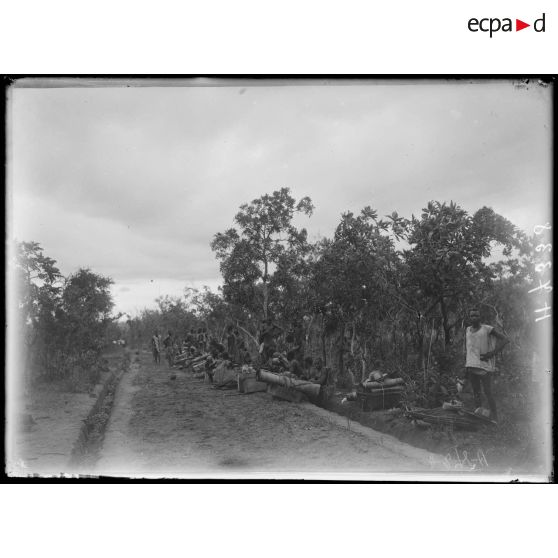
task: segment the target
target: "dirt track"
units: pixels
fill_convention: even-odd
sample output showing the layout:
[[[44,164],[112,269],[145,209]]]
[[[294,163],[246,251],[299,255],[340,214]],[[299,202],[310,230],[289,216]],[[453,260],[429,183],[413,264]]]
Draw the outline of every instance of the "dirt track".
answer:
[[[431,471],[425,463],[402,455],[375,443],[366,436],[330,421],[299,405],[274,399],[267,393],[240,395],[234,390],[217,390],[192,377],[190,372],[178,370],[176,380],[170,380],[171,372],[165,364],[154,365],[146,352],[134,357],[130,372],[125,375],[117,393],[113,413],[107,429],[104,445],[95,473],[125,475],[150,474],[167,475],[211,473],[302,472],[406,472]]]

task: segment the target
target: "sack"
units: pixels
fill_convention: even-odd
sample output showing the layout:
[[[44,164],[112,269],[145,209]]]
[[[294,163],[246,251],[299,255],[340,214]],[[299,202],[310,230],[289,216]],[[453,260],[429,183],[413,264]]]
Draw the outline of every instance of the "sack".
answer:
[[[216,368],[213,375],[213,382],[216,387],[223,387],[228,386],[233,387],[237,387],[237,379],[238,371],[231,367],[229,367],[227,362],[223,360]]]

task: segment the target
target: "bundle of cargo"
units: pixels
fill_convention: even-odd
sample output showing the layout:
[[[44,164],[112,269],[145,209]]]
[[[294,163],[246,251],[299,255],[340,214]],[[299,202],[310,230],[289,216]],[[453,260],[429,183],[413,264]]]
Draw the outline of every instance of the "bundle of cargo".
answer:
[[[405,412],[406,416],[416,421],[419,425],[424,423],[455,427],[456,428],[468,430],[476,430],[479,425],[490,423],[495,424],[491,420],[467,410],[454,408],[452,409],[440,407],[432,409],[412,409]]]
[[[212,373],[212,382],[215,388],[222,389],[232,389],[237,388],[238,384],[237,376],[239,375],[240,370],[240,366],[234,366],[229,360],[222,360],[224,361],[219,361]]]
[[[360,405],[361,410],[366,412],[370,411],[385,410],[395,407],[400,403],[403,392],[404,391],[402,386],[397,386],[392,388],[383,388],[373,389],[369,391],[357,390],[356,395],[357,401]]]
[[[196,364],[192,366],[193,372],[193,377],[199,379],[204,379],[204,383],[210,384],[213,383],[213,375],[214,371],[217,366],[221,361],[214,359],[211,355],[207,355],[204,361]]]
[[[364,391],[372,391],[376,389],[383,389],[396,387],[401,385],[400,389],[404,389],[401,387],[404,386],[404,380],[401,378],[386,378],[381,381],[365,380],[362,384]]]
[[[305,400],[318,401],[320,396],[322,386],[318,383],[301,379],[288,373],[278,374],[264,369],[260,369],[257,375],[257,379],[268,384],[268,392],[273,396],[295,402],[300,402]]]
[[[191,369],[193,378],[198,379],[205,379],[207,371],[211,364],[212,360],[210,355],[202,355],[204,356],[196,357],[195,362],[188,363],[188,367]]]
[[[360,403],[361,411],[368,411],[383,410],[397,406],[400,402],[404,389],[404,380],[401,378],[389,378],[387,374],[381,372],[376,370],[371,372],[367,379],[360,383],[356,393],[356,400]]]
[[[204,376],[206,369],[206,363],[207,362],[203,361],[192,365],[192,370],[194,374],[193,374],[195,378]]]
[[[183,368],[193,367],[200,364],[204,362],[209,355],[210,354],[205,354],[193,356],[189,355],[181,354],[174,360],[174,365],[177,365]]]
[[[237,377],[237,386],[238,392],[246,394],[263,391],[267,391],[267,383],[258,380],[256,370],[252,366],[244,365]]]
[[[205,361],[210,355],[209,353],[206,353],[193,357],[188,361],[191,366],[199,365],[201,363],[205,362]]]

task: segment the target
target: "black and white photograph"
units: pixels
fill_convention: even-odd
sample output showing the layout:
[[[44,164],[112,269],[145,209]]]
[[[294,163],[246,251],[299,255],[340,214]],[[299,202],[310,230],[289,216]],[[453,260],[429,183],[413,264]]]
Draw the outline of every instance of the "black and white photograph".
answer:
[[[162,479],[269,479],[486,482],[549,482],[552,477],[552,285],[553,83],[545,79],[201,77],[52,77],[14,77],[6,89],[6,473],[10,477]]]

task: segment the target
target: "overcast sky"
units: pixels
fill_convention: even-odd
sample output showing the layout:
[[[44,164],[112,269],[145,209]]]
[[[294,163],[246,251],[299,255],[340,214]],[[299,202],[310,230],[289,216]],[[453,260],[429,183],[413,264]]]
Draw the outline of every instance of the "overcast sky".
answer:
[[[152,305],[159,294],[180,294],[185,286],[220,285],[219,267],[209,246],[214,234],[231,226],[239,205],[281,187],[289,187],[295,197],[310,196],[316,208],[313,217],[301,221],[312,237],[331,236],[343,210],[357,211],[369,204],[383,215],[394,210],[405,216],[418,213],[429,200],[455,201],[471,212],[486,204],[528,232],[548,218],[551,186],[551,97],[549,89],[535,85],[521,90],[509,83],[479,84],[413,82],[409,83],[254,87],[244,83],[229,87],[159,87],[15,88],[10,90],[8,176],[11,235],[17,239],[38,241],[66,274],[86,266],[115,280],[113,291],[118,310],[132,313]]]

